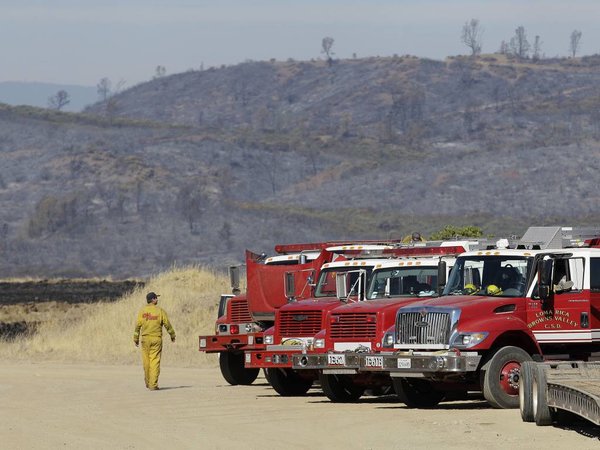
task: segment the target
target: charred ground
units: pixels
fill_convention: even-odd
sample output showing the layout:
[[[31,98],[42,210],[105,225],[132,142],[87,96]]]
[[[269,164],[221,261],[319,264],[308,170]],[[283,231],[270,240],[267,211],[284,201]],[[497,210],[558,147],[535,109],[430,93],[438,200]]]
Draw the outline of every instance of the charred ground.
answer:
[[[174,264],[196,263],[222,267],[240,261],[245,248],[269,253],[275,243],[357,238],[366,239],[398,238],[417,229],[426,235],[447,225],[476,225],[492,236],[522,234],[529,225],[581,225],[598,223],[600,204],[597,188],[600,165],[600,56],[534,61],[507,59],[501,54],[473,58],[460,57],[437,61],[411,57],[369,58],[333,61],[250,62],[239,65],[177,74],[140,84],[88,109],[84,114],[63,113],[40,109],[4,106],[0,108],[0,257],[2,276],[82,277],[111,275],[121,278],[146,276]]]

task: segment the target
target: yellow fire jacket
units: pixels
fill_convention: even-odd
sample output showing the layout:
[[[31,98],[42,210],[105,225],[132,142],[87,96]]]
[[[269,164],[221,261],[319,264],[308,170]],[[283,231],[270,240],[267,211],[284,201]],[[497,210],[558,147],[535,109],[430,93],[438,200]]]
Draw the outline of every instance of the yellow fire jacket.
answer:
[[[133,338],[135,343],[139,343],[140,333],[142,337],[162,337],[162,329],[163,325],[173,340],[175,337],[175,331],[172,326],[165,311],[157,305],[149,304],[141,309],[137,317]]]

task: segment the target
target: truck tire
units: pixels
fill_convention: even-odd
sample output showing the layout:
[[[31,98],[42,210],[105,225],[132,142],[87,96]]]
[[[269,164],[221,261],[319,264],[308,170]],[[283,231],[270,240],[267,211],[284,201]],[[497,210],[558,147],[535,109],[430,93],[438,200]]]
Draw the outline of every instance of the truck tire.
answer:
[[[520,370],[521,364],[525,361],[530,361],[531,357],[526,351],[518,347],[512,346],[500,347],[497,351],[488,356],[483,366],[483,374],[482,389],[484,397],[492,407],[506,409],[519,407],[519,386]]]
[[[355,385],[351,377],[346,375],[324,374],[320,372],[319,377],[321,387],[326,396],[333,402],[344,403],[357,401],[364,393],[365,388],[360,386]]]
[[[524,422],[534,422],[535,418],[533,404],[533,388],[536,366],[533,361],[524,361],[521,366],[520,370],[519,385],[519,406],[521,417]]]
[[[219,359],[220,370],[225,380],[232,385],[250,385],[255,381],[259,373],[259,369],[248,369],[244,367],[244,352],[237,352],[223,351],[225,352],[220,352]]]
[[[267,369],[268,375],[267,379],[275,391],[282,396],[304,396],[312,386],[313,380],[301,377],[296,371],[288,368],[272,368]]]
[[[551,425],[553,422],[553,414],[547,402],[547,385],[545,369],[543,365],[537,365],[533,384],[533,401],[534,417],[536,425],[543,426]]]
[[[444,392],[435,390],[432,382],[427,380],[412,378],[399,378],[393,377],[392,381],[394,389],[400,401],[404,403],[410,408],[431,408],[436,406],[445,396]]]
[[[268,383],[271,384],[268,370],[267,368],[263,368],[262,370],[265,378]]]

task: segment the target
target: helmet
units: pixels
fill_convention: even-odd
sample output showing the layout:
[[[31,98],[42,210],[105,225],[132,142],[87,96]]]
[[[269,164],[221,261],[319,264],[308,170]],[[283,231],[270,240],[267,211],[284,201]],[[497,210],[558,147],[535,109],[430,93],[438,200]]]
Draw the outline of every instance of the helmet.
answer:
[[[464,288],[465,294],[470,295],[474,294],[475,293],[479,290],[474,284],[470,283],[469,283],[464,286]]]
[[[502,289],[496,285],[490,284],[489,286],[488,284],[486,291],[487,295],[492,295],[490,296],[499,295],[502,293]]]

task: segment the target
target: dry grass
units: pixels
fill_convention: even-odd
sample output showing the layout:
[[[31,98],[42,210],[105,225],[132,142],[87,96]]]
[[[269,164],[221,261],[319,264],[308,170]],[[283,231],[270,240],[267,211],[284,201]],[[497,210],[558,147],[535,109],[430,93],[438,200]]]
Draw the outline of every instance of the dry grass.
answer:
[[[161,295],[159,305],[166,310],[177,334],[176,344],[171,343],[166,332],[164,336],[163,359],[165,363],[183,367],[214,366],[218,363],[215,355],[207,355],[198,351],[198,335],[213,333],[219,295],[229,291],[228,278],[203,267],[176,268],[151,278],[143,289],[139,289],[113,303],[100,303],[69,308],[59,307],[52,311],[44,310],[44,319],[39,325],[36,333],[30,336],[23,336],[11,341],[0,343],[0,358],[17,360],[22,359],[31,361],[46,360],[66,362],[94,362],[106,364],[140,364],[139,350],[133,344],[133,333],[135,318],[139,309],[146,304],[145,293],[153,290]],[[35,320],[32,316],[21,320]]]

